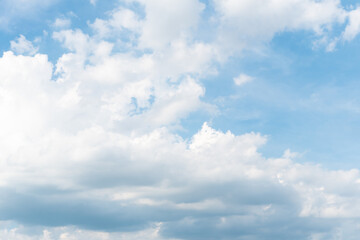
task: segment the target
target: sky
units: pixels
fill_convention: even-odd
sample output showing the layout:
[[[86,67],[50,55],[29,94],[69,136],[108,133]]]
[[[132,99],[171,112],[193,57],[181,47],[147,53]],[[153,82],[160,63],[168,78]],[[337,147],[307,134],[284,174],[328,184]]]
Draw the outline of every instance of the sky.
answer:
[[[360,85],[360,2],[350,0],[77,0],[0,0],[0,240],[285,240],[351,240],[360,238]]]

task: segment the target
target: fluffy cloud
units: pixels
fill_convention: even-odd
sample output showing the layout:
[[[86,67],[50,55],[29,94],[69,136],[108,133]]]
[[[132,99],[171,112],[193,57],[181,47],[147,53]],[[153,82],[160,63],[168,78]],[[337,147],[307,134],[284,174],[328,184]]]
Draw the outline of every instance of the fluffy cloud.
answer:
[[[95,31],[102,37],[107,37],[115,32],[119,32],[126,30],[135,32],[138,36],[137,42],[139,47],[142,48],[156,50],[162,49],[168,47],[173,41],[186,40],[191,40],[191,33],[197,29],[197,24],[200,19],[202,11],[206,6],[198,1],[188,0],[175,0],[170,2],[166,2],[157,0],[143,1],[142,0],[138,1],[133,0],[127,2],[137,3],[142,5],[146,13],[145,17],[141,16],[130,9],[122,7],[111,12],[108,19],[96,19],[91,25]]]
[[[118,31],[120,32],[127,29],[134,31],[138,31],[141,25],[139,16],[133,11],[129,9],[125,8],[121,8],[115,10],[111,12],[109,19],[105,20],[97,18],[91,25],[95,32],[101,37],[108,37],[115,32]]]
[[[18,54],[29,55],[34,55],[38,50],[38,48],[34,47],[32,43],[33,42],[28,41],[23,35],[21,35],[14,41],[12,41],[10,42],[11,48],[12,51]]]
[[[318,1],[310,0],[300,1],[302,0],[257,1],[214,0],[215,8],[221,21],[220,22],[219,45],[228,47],[223,49],[229,54],[236,49],[241,50],[245,48],[250,48],[271,40],[276,33],[286,31],[309,30],[320,36],[326,33],[336,23],[343,23],[347,15],[346,11],[343,9],[339,0],[324,0]]]
[[[198,1],[188,0],[179,1],[181,0],[172,1],[165,4],[163,1],[155,0],[149,1],[139,1],[145,6],[146,14],[145,20],[142,29],[141,36],[139,40],[142,47],[157,48],[161,47],[179,38],[186,38],[190,30],[196,28],[201,12],[205,6]]]
[[[188,239],[209,239],[242,237],[265,238],[271,236],[283,239],[302,239],[315,234],[331,233],[340,219],[356,219],[360,214],[352,209],[359,204],[358,199],[359,170],[341,171],[327,171],[318,166],[297,164],[288,159],[291,154],[286,154],[283,158],[273,159],[265,159],[256,149],[267,141],[264,137],[253,133],[237,136],[229,132],[225,133],[214,130],[205,123],[202,128],[189,142],[171,133],[165,128],[156,129],[145,134],[129,135],[101,126],[87,128],[76,133],[54,129],[37,136],[31,135],[31,142],[22,143],[16,139],[8,139],[17,150],[3,153],[2,159],[10,159],[2,164],[1,183],[2,200],[0,205],[3,219],[11,219],[23,224],[34,224],[47,227],[47,238],[52,239],[51,235],[72,236],[76,239],[86,239],[89,233],[68,229],[53,229],[54,226],[72,225],[94,231],[118,231],[125,232],[139,230],[134,235],[144,234],[148,237],[155,233],[157,237]],[[99,232],[106,240],[117,236]],[[155,229],[143,232],[142,229],[151,229],[151,225],[157,225]],[[15,229],[2,234],[15,234]],[[284,228],[284,223],[293,223]]]
[[[345,29],[343,33],[343,39],[347,41],[351,41],[352,40],[357,36],[360,31],[360,9],[356,9],[349,12],[349,23]]]
[[[65,28],[69,28],[71,25],[71,20],[67,18],[57,18],[53,24],[52,23],[53,27],[61,29]]]
[[[0,135],[5,137],[0,139],[0,218],[0,238],[9,239],[276,239],[353,239],[359,232],[356,222],[359,217],[360,174],[357,169],[345,171],[327,170],[317,165],[296,163],[292,158],[296,156],[287,150],[281,158],[265,158],[258,149],[266,143],[266,137],[256,133],[238,135],[217,130],[205,122],[198,132],[186,140],[171,130],[191,113],[212,107],[203,100],[205,89],[201,81],[203,77],[216,72],[215,64],[219,59],[220,39],[209,42],[200,41],[194,34],[205,6],[198,1],[173,1],[168,4],[155,1],[136,1],[144,7],[145,17],[126,7],[117,8],[104,19],[98,19],[90,24],[95,33],[91,35],[79,30],[64,30],[53,33],[53,38],[61,43],[66,51],[53,66],[45,55],[32,52],[32,56],[16,55],[9,50],[0,59]],[[344,21],[343,10],[337,1],[244,1],[213,1],[219,22],[218,31],[232,43],[247,44],[252,41],[269,41],[277,32],[302,29],[310,30],[322,35],[333,23]],[[20,52],[27,39],[21,38],[13,44],[13,51]],[[132,38],[112,41],[120,32],[129,31]],[[248,75],[241,75],[234,81],[239,85],[251,79]],[[320,14],[314,14],[319,7],[323,9]]]

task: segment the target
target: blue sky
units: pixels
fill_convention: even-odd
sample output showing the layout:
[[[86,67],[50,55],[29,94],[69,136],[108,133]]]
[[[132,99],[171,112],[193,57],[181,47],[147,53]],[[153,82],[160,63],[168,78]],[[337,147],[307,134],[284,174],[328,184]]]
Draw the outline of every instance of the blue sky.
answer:
[[[147,239],[151,240],[190,239],[358,239],[360,212],[359,168],[360,106],[358,57],[360,52],[360,4],[356,1],[322,0],[280,0],[276,1],[232,0],[114,0],[104,1],[76,0],[0,0],[2,7],[0,13],[0,150],[0,239],[30,240],[35,239]]]

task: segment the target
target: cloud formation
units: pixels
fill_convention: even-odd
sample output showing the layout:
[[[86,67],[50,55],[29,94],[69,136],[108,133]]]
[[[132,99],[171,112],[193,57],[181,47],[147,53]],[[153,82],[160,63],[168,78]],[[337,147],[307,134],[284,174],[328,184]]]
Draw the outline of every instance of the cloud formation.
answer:
[[[254,43],[270,41],[276,33],[285,31],[308,30],[321,37],[335,24],[344,22],[347,14],[338,1],[254,1],[213,0],[216,36],[210,41],[205,41],[195,33],[207,5],[198,1],[175,1],[167,2],[152,0],[148,1],[131,1],[141,5],[145,12],[145,17],[126,5],[115,9],[104,19],[99,18],[89,24],[94,32],[90,34],[78,29],[59,30],[51,35],[66,50],[54,65],[45,54],[40,54],[23,35],[11,43],[11,51],[4,52],[0,60],[0,136],[7,136],[0,139],[0,227],[0,238],[9,239],[251,239],[357,239],[360,198],[360,170],[328,170],[318,165],[296,163],[295,155],[287,150],[281,158],[265,158],[259,149],[268,139],[259,133],[235,134],[214,129],[207,122],[188,140],[173,132],[189,114],[199,111],[211,112],[215,107],[203,99],[206,90],[201,80],[217,72],[217,65],[244,48],[252,48]],[[240,85],[253,79],[245,74],[233,80]],[[128,39],[112,40],[128,31]],[[347,29],[353,29],[351,20],[343,36],[352,36]]]
[[[10,42],[11,50],[16,53],[18,54],[27,55],[34,55],[38,50],[39,49],[35,47],[32,42],[28,40],[22,35],[21,35],[15,40]]]

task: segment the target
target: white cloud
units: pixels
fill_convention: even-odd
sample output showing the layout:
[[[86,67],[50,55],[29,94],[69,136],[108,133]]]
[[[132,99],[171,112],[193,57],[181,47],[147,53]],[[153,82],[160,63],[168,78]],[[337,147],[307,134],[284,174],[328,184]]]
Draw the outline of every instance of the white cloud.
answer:
[[[234,78],[233,80],[235,84],[235,85],[240,86],[245,84],[254,80],[254,78],[248,75],[244,74],[240,74],[240,75]]]
[[[138,31],[141,25],[140,20],[136,13],[129,9],[123,8],[121,8],[111,12],[111,13],[108,20],[98,19],[98,18],[91,24],[90,25],[94,30],[100,37],[107,37],[115,32],[120,32],[124,29],[128,29],[134,31]]]
[[[345,41],[350,41],[354,39],[358,34],[360,31],[360,8],[357,8],[357,9],[350,11],[348,15],[349,21],[349,22],[344,31],[342,36]]]
[[[240,1],[232,0],[214,0],[215,8],[219,15],[220,21],[219,44],[225,52],[224,54],[233,54],[235,49],[240,50],[244,48],[250,48],[271,40],[275,34],[285,31],[307,30],[311,31],[320,36],[325,35],[327,30],[331,29],[334,23],[344,23],[346,16],[346,11],[343,9],[339,0],[323,0],[319,1],[311,0],[281,0],[277,1],[265,0],[267,1],[251,0]]]
[[[39,208],[56,215],[61,213],[60,222],[93,228],[88,218],[97,218],[115,228],[127,222],[133,222],[130,228],[142,229],[146,222],[151,223],[162,222],[156,230],[145,230],[127,235],[123,233],[110,234],[75,230],[63,228],[55,229],[47,228],[46,233],[50,240],[59,236],[77,239],[87,239],[91,235],[106,239],[118,239],[143,236],[148,239],[163,236],[192,239],[177,232],[201,231],[202,225],[211,230],[203,235],[209,237],[214,234],[226,235],[231,233],[223,229],[235,231],[240,228],[248,227],[247,234],[251,234],[256,238],[267,236],[270,224],[280,227],[283,223],[273,220],[296,221],[295,229],[303,229],[294,235],[294,229],[278,232],[285,238],[290,236],[301,239],[324,231],[324,226],[316,226],[316,221],[358,217],[360,212],[354,210],[359,203],[357,185],[360,177],[358,170],[342,171],[327,171],[318,166],[297,164],[291,161],[292,154],[286,151],[284,158],[274,159],[266,159],[256,150],[267,141],[261,135],[252,133],[237,136],[229,132],[217,131],[205,124],[202,128],[189,142],[171,133],[165,128],[159,128],[144,134],[118,132],[109,127],[105,121],[97,123],[95,127],[82,125],[83,131],[78,128],[58,131],[65,127],[60,125],[65,117],[58,108],[55,120],[48,115],[32,114],[23,119],[22,125],[28,125],[33,131],[28,134],[23,129],[9,128],[6,144],[12,144],[12,148],[2,153],[2,159],[12,158],[11,162],[3,162],[1,167],[2,197],[1,212],[24,224],[28,223],[37,212]],[[43,131],[33,129],[41,119],[51,119],[51,126],[39,124]],[[53,225],[50,215],[39,219],[39,225]],[[74,125],[74,118],[86,118],[85,121],[95,121],[79,114],[78,109],[70,115]],[[34,212],[24,209],[21,200],[31,204]],[[17,109],[21,110],[29,107],[25,100]],[[85,202],[89,204],[89,208],[79,207],[78,202]],[[38,191],[40,195],[36,199],[28,193]],[[261,220],[265,232],[257,231]],[[315,222],[311,229],[307,229],[306,222]],[[136,216],[135,220],[131,217],[137,209],[142,209]],[[210,214],[214,216],[204,221],[203,215]],[[26,215],[16,215],[16,211],[26,211]],[[49,195],[47,185],[56,192]],[[21,135],[23,142],[11,137]],[[27,121],[36,115],[38,121]],[[18,185],[16,193],[9,190]],[[333,228],[330,224],[325,226],[331,232]],[[125,194],[132,197],[116,197]],[[242,232],[237,232],[237,236],[242,236]],[[57,200],[51,199],[54,193]],[[74,214],[80,218],[74,219]],[[9,232],[1,234],[14,234]]]
[[[191,39],[191,32],[197,29],[197,24],[200,19],[201,15],[200,15],[204,8],[204,4],[198,1],[188,0],[175,0],[170,2],[166,2],[157,0],[143,1],[141,0],[137,1],[133,0],[132,2],[136,2],[141,4],[144,6],[146,13],[145,19],[143,19],[130,9],[122,8],[117,9],[110,14],[109,19],[105,20],[101,19],[96,19],[91,25],[94,30],[102,37],[110,36],[109,34],[126,29],[133,31],[137,34],[139,34],[138,41],[138,47],[143,48],[148,48],[156,50],[162,49],[167,47],[175,41]]]
[[[145,20],[142,25],[141,34],[139,41],[140,47],[156,49],[164,47],[173,41],[182,38],[188,38],[190,31],[196,29],[201,13],[205,6],[198,1],[188,0],[175,0],[164,4],[164,1],[156,0],[145,1],[141,0],[140,2],[145,5],[146,15]]]
[[[15,40],[10,42],[11,50],[18,54],[33,55],[37,53],[38,49],[36,46],[35,48],[31,41],[27,40],[23,35],[21,35]]]
[[[281,158],[265,158],[258,149],[267,142],[265,137],[258,133],[238,134],[216,130],[205,123],[198,132],[186,140],[169,130],[190,114],[208,106],[204,101],[205,89],[199,79],[215,71],[212,64],[217,61],[219,49],[225,49],[216,42],[203,42],[195,39],[192,32],[197,26],[204,5],[197,1],[171,1],[166,4],[162,1],[139,1],[144,6],[145,18],[126,8],[115,9],[106,19],[97,19],[91,25],[96,32],[92,36],[78,30],[62,30],[53,34],[54,39],[62,43],[67,52],[58,59],[54,70],[46,55],[22,56],[6,51],[0,59],[0,133],[5,138],[0,139],[0,219],[16,221],[0,232],[0,238],[28,239],[192,239],[199,233],[202,239],[266,238],[281,239],[333,238],[337,234],[337,228],[346,229],[339,238],[350,239],[358,229],[354,223],[360,216],[359,170],[331,171],[312,164],[300,164],[293,161],[295,155],[287,150]],[[269,41],[277,32],[302,29],[311,30],[320,35],[334,23],[343,21],[343,11],[338,1],[227,1],[215,1],[216,10],[221,19],[219,29],[226,41],[248,45],[253,41]],[[109,40],[124,29],[134,34],[124,51],[116,52],[117,43]],[[33,45],[21,35],[12,45],[12,50],[21,54],[35,54]],[[233,80],[239,86],[253,80],[249,75],[241,74]],[[33,228],[41,229],[28,235]]]
[[[150,125],[154,124],[158,126],[174,123],[196,109],[203,105],[199,99],[204,95],[204,90],[199,83],[188,75],[195,74],[201,74],[210,68],[208,62],[212,54],[210,46],[201,43],[188,46],[182,42],[175,43],[162,54],[145,54],[139,57],[134,57],[131,53],[111,54],[113,45],[104,41],[98,41],[79,31],[66,30],[54,33],[54,38],[63,42],[64,46],[70,49],[74,53],[65,54],[58,60],[56,71],[59,76],[58,82],[70,82],[74,79],[85,79],[92,84],[105,86],[103,95],[99,97],[104,104],[100,106],[102,110],[111,111],[113,119],[123,120],[134,127],[145,119]],[[130,113],[132,116],[131,120],[127,120]]]
[[[63,29],[65,28],[69,28],[71,25],[71,20],[67,18],[56,18],[56,19],[52,25],[56,28]]]

